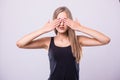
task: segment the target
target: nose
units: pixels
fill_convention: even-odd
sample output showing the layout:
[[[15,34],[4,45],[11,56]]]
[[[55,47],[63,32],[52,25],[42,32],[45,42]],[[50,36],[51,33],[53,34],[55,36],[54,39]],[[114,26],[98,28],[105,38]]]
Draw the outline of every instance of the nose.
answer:
[[[64,25],[64,21],[62,20],[61,19],[60,25],[63,26]]]

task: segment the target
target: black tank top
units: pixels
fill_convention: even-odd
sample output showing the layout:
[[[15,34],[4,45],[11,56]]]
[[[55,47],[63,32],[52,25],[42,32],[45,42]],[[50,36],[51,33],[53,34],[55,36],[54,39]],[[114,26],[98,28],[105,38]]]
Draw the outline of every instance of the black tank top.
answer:
[[[50,63],[50,76],[48,80],[79,80],[79,64],[76,63],[75,58],[75,56],[74,58],[71,50],[71,46],[63,47],[59,47],[54,44],[54,37],[51,37],[51,41],[50,43],[49,50],[48,54]]]

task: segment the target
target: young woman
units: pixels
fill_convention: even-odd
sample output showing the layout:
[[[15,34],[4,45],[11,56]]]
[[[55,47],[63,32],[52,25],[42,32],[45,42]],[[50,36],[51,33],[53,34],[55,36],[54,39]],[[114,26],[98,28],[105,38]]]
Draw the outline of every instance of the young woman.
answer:
[[[79,62],[81,58],[82,52],[82,47],[87,46],[98,46],[107,44],[110,42],[110,38],[105,35],[102,33],[84,26],[80,24],[77,20],[73,20],[72,17],[70,10],[66,7],[63,6],[56,9],[53,15],[53,20],[46,23],[42,28],[28,34],[23,37],[19,40],[17,41],[16,45],[20,48],[26,48],[30,49],[41,48],[48,50],[49,59],[50,63],[50,76],[48,80],[79,80]],[[47,37],[36,39],[38,37],[45,33],[52,31],[53,30],[55,30],[56,36],[52,37]],[[91,37],[81,35],[77,35],[76,36],[75,31],[77,31],[81,32],[90,36]]]

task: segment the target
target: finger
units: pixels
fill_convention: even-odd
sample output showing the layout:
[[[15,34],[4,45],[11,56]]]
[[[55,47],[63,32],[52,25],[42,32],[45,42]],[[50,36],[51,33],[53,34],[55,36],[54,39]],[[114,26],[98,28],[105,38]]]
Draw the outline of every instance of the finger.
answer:
[[[67,22],[66,20],[65,25],[70,26],[70,24],[68,20]]]
[[[72,20],[68,18],[65,20],[65,22],[69,27],[70,25]]]
[[[58,19],[57,18],[54,22],[55,27],[59,26],[60,24],[60,20]]]
[[[76,18],[75,17],[75,22],[79,23],[78,19]]]
[[[54,21],[56,22],[54,23],[59,22],[60,22],[60,19],[55,19]]]
[[[76,17],[75,20],[76,21],[78,22],[78,19]]]
[[[63,18],[62,21],[65,22],[67,18]]]
[[[49,19],[47,23],[50,23],[50,21]]]

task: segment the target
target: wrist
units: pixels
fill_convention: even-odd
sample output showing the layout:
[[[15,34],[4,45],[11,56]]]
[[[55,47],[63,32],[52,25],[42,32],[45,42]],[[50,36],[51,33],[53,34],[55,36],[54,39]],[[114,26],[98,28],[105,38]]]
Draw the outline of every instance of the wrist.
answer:
[[[79,25],[78,27],[77,25],[76,31],[82,31],[83,27],[84,26]]]
[[[44,33],[48,32],[45,27],[43,27],[39,30],[43,33]]]

